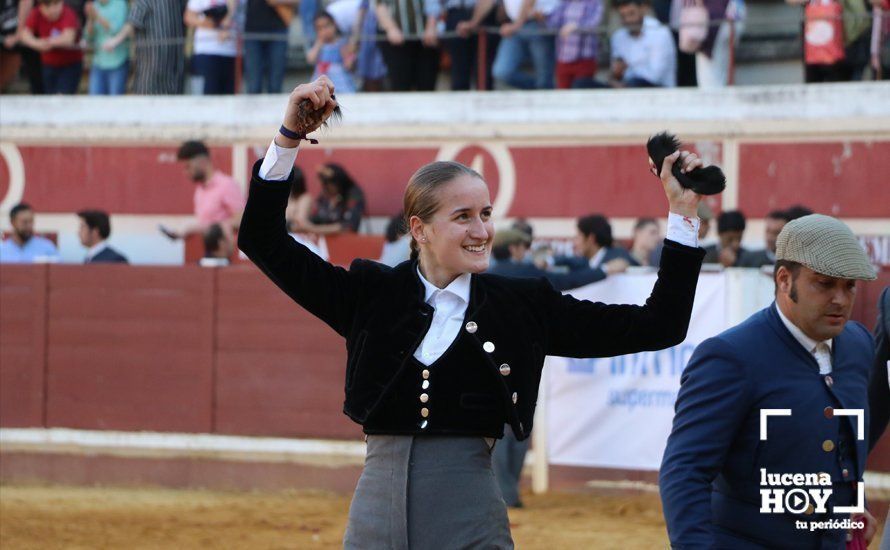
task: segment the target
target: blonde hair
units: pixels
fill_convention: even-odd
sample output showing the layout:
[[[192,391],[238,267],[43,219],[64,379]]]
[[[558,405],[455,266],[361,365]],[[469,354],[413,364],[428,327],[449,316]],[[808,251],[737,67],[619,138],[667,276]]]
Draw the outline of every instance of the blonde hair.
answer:
[[[406,226],[410,229],[410,219],[415,216],[425,223],[429,223],[435,213],[440,208],[438,191],[443,187],[460,176],[464,175],[477,178],[484,181],[481,175],[474,170],[456,161],[436,161],[423,166],[414,173],[410,179],[404,195],[404,214]],[[410,244],[412,261],[419,257],[419,247],[412,234]]]

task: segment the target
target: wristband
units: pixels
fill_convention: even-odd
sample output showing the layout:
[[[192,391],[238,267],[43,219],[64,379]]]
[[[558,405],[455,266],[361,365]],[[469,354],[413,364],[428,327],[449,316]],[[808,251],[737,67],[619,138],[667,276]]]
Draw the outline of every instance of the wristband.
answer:
[[[302,134],[294,132],[290,130],[283,125],[280,126],[279,133],[286,137],[298,141],[304,140],[308,141],[312,144],[318,144],[317,140],[307,137],[305,133]]]

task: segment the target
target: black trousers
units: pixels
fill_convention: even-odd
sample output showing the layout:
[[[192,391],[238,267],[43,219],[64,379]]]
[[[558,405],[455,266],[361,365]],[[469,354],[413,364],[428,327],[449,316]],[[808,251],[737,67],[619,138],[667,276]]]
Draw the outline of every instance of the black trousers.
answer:
[[[417,40],[411,40],[395,46],[386,41],[380,42],[380,49],[387,67],[392,91],[431,91],[435,89],[439,68],[440,55],[438,49],[426,47],[423,43]]]
[[[475,80],[478,73],[478,52],[479,36],[472,35],[467,38],[451,38],[444,40],[444,45],[451,59],[451,90],[469,90],[471,82]],[[486,38],[485,79],[485,90],[493,90],[492,66],[500,39],[498,34],[487,33]],[[451,32],[455,30],[459,22],[471,20],[473,8],[454,8],[446,11],[446,31]],[[496,10],[491,10],[479,26],[486,27],[497,26]],[[479,89],[478,81],[475,88]]]

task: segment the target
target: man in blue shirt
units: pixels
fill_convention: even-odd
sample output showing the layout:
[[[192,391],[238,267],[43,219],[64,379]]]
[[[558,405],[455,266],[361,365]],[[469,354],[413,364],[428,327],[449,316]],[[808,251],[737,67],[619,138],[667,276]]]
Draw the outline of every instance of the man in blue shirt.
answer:
[[[34,235],[34,211],[27,203],[20,203],[12,208],[10,212],[10,219],[12,227],[12,234],[0,244],[0,263],[32,263],[36,261],[47,260],[54,261],[58,259],[58,252],[54,244],[46,238]]]

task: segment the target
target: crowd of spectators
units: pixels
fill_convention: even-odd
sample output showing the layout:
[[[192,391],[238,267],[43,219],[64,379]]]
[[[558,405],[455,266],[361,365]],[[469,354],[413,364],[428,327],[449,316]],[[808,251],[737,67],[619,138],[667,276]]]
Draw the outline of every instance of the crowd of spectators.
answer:
[[[92,94],[234,94],[242,75],[247,93],[281,93],[287,62],[289,29],[298,12],[306,60],[316,75],[327,74],[335,81],[338,92],[436,90],[440,69],[447,64],[451,90],[506,88],[526,89],[700,86],[707,89],[731,84],[731,50],[738,42],[746,24],[745,0],[611,0],[288,0],[0,0],[0,89],[4,89],[22,71],[33,94],[76,94],[80,89],[85,66],[89,68],[86,89]],[[877,77],[890,76],[890,15],[876,16],[890,10],[890,0],[785,0],[790,4],[803,6],[805,80],[811,82],[864,79],[869,65]],[[485,38],[484,67],[479,67],[480,32]],[[832,36],[828,42],[811,43],[808,36]],[[619,26],[608,36],[610,11]]]

